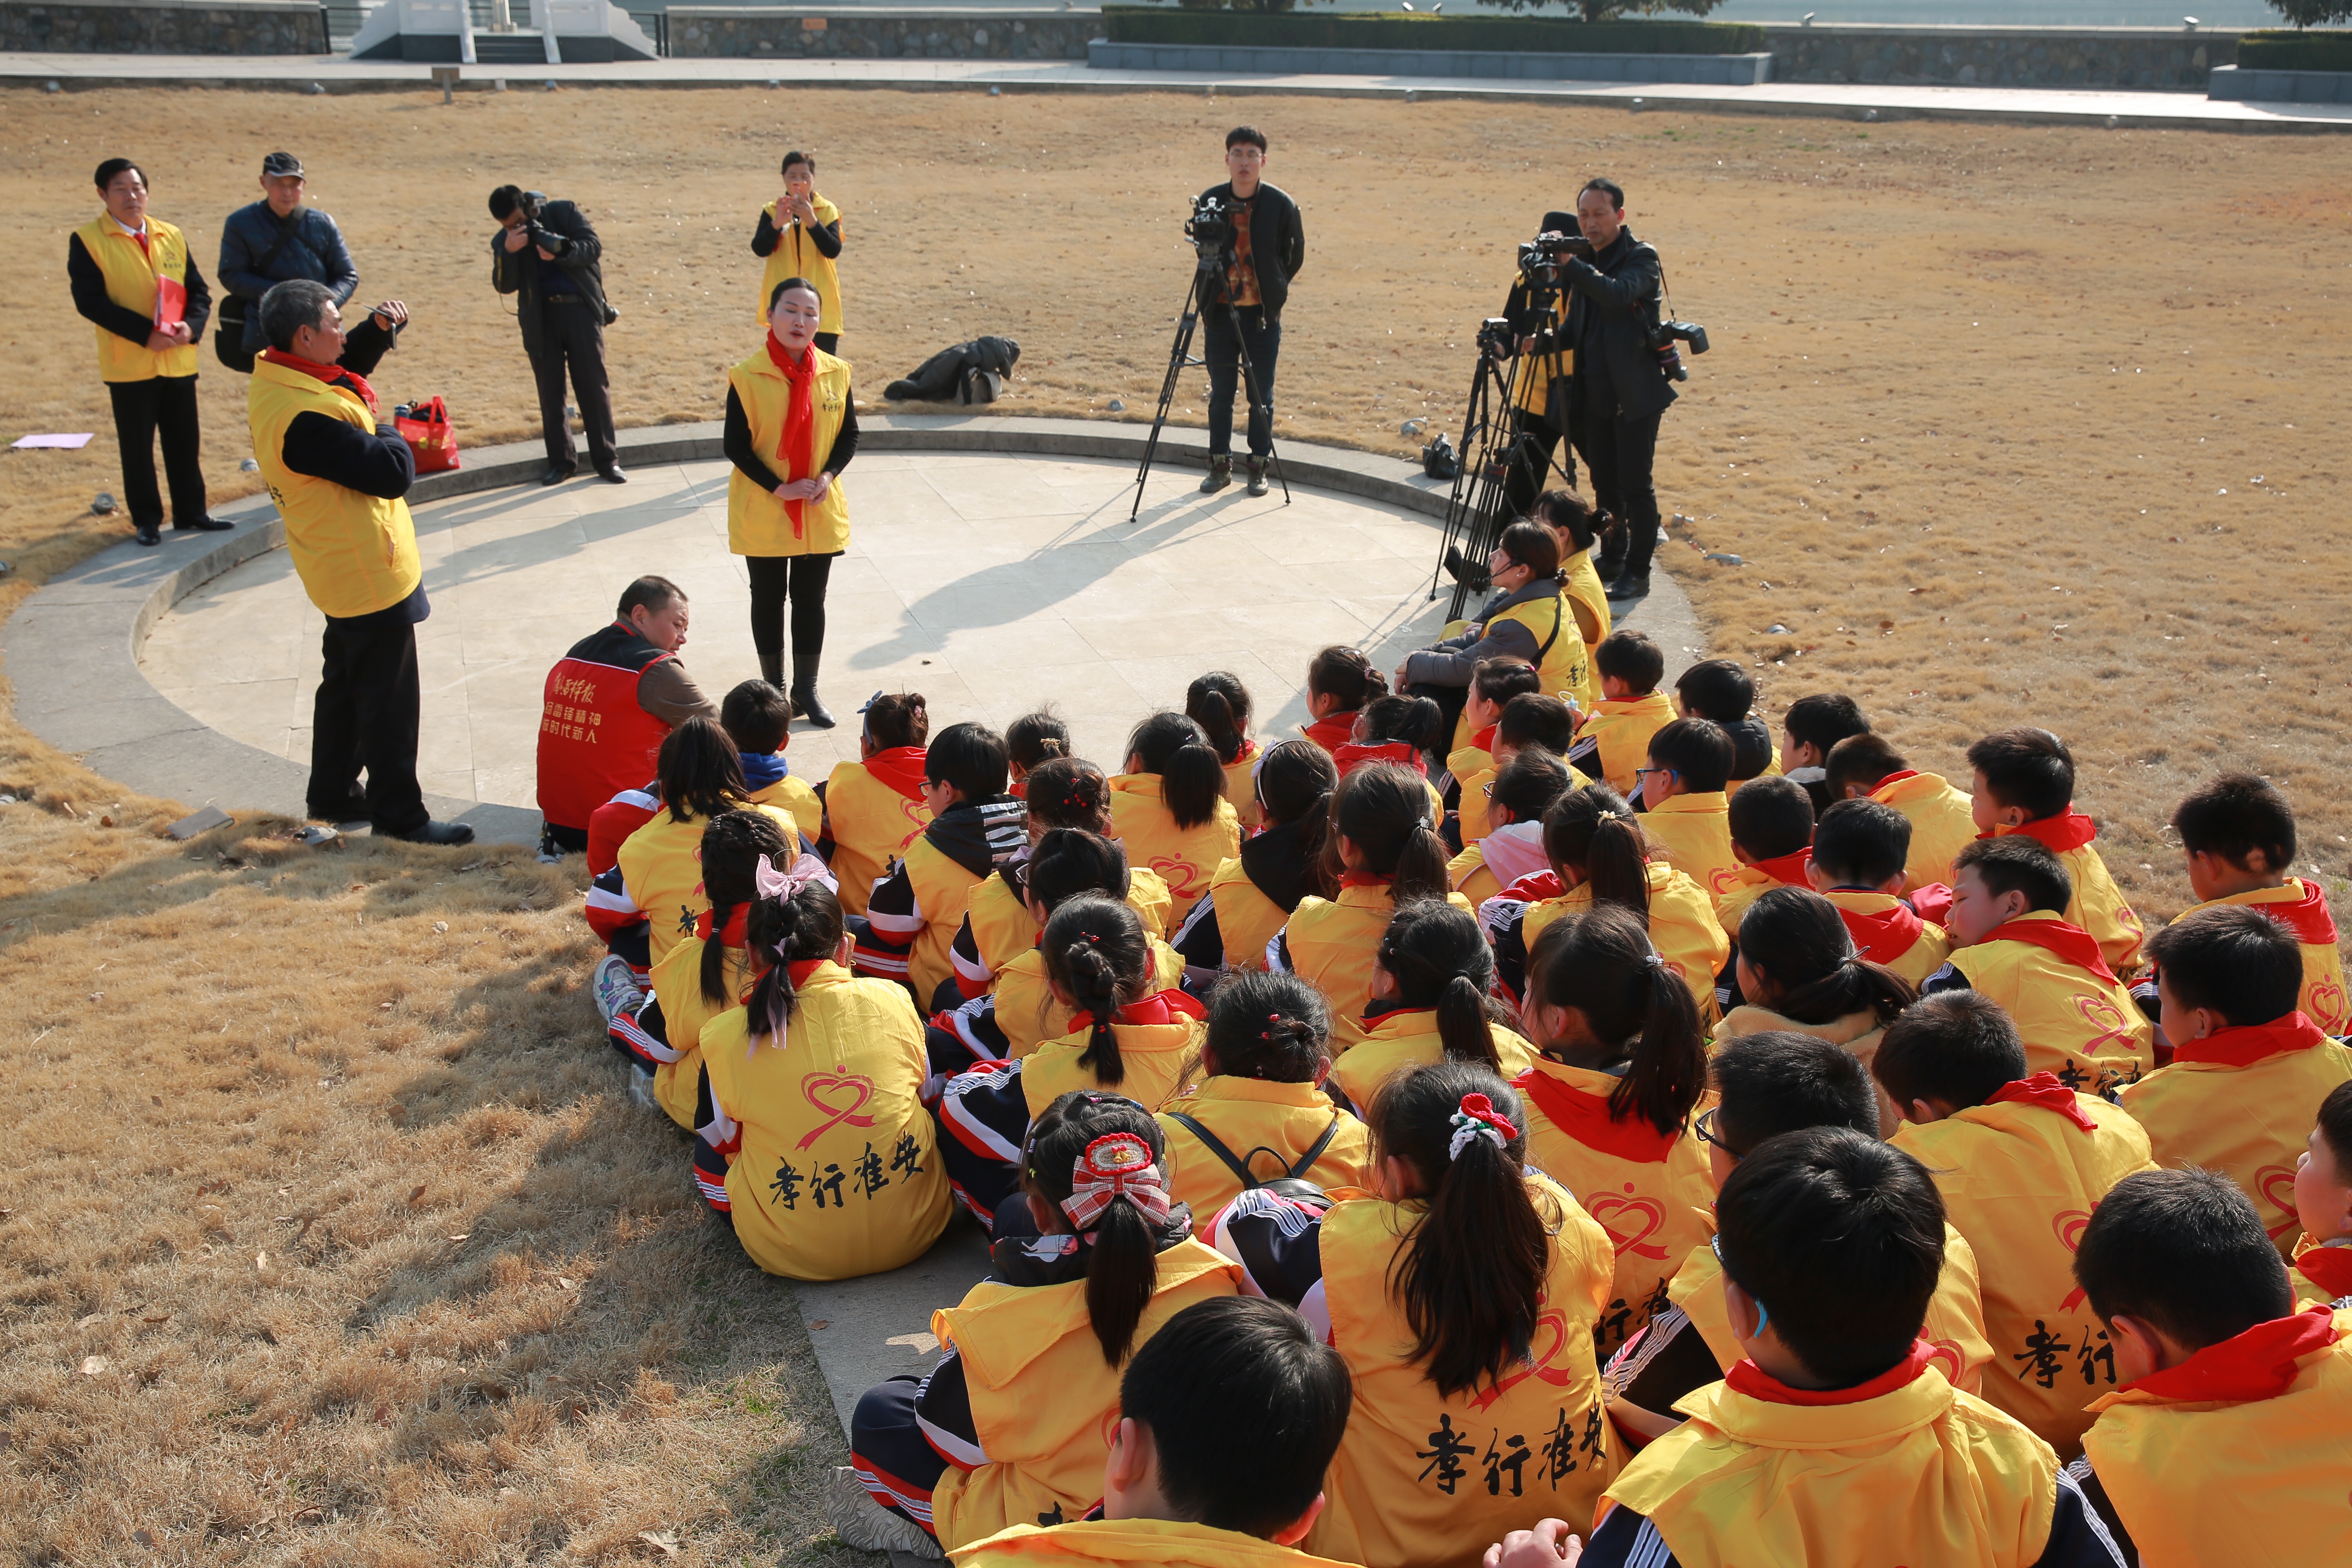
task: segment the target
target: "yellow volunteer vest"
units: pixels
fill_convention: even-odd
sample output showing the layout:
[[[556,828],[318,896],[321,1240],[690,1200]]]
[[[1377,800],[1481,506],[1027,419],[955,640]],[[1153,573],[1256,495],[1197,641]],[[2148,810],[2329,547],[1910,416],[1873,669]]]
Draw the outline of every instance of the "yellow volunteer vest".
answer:
[[[1241,840],[1239,819],[1231,802],[1220,800],[1208,822],[1180,830],[1164,801],[1160,776],[1150,773],[1116,775],[1110,779],[1113,836],[1121,841],[1131,866],[1148,868],[1163,879],[1171,898],[1169,918],[1171,929],[1180,925],[1209,885],[1211,877],[1223,860],[1238,856]]]
[[[1335,1056],[1349,1050],[1367,1037],[1362,1017],[1371,1002],[1371,973],[1379,945],[1396,907],[1387,885],[1342,886],[1335,900],[1310,895],[1303,898],[1281,931],[1292,972],[1318,987],[1330,1005],[1332,1027],[1330,1046]],[[1461,894],[1448,894],[1453,905],[1475,915],[1475,909]]]
[[[986,1280],[971,1289],[960,1306],[935,1311],[930,1332],[962,1362],[975,1433],[991,1462],[968,1472],[950,1465],[932,1495],[933,1524],[941,1548],[952,1552],[1015,1523],[1029,1524],[1049,1516],[1076,1521],[1100,1499],[1108,1447],[1102,1433],[1103,1417],[1118,1405],[1118,1369],[1108,1365],[1089,1323],[1083,1279],[1055,1285],[1016,1287]],[[1196,1302],[1234,1293],[1238,1268],[1202,1243],[1189,1238],[1158,1255],[1156,1289],[1139,1323],[1131,1348],[1139,1348],[1175,1314]]]
[[[1979,1105],[1930,1125],[1906,1123],[1888,1141],[1919,1159],[1934,1177],[1945,1201],[1948,1222],[1968,1238],[1986,1268],[1981,1282],[1985,1331],[1994,1348],[1994,1369],[1979,1393],[2071,1460],[2092,1421],[2085,1405],[2115,1386],[2114,1359],[2106,1333],[2073,1278],[2075,1244],[2094,1207],[2124,1176],[2152,1168],[2148,1136],[2129,1115],[2104,1100],[2077,1093],[2076,1103],[2099,1127],[2087,1134],[2063,1115],[2033,1105],[2011,1103]]]
[[[2074,895],[2062,918],[2089,933],[2097,941],[2103,958],[2118,977],[2128,977],[2137,965],[2144,934],[2142,925],[2114,882],[2094,840],[2074,848],[2054,851],[2069,874]],[[1996,829],[1998,837],[2018,829]]]
[[[651,960],[656,966],[681,941],[693,936],[698,920],[710,907],[703,887],[699,857],[701,839],[709,819],[700,816],[687,823],[677,822],[665,807],[630,835],[618,850],[617,860],[625,889],[647,918]],[[798,853],[796,831],[790,814],[779,806],[752,806],[778,822],[785,836],[788,854]]]
[[[1503,1534],[1553,1516],[1583,1523],[1622,1461],[1618,1437],[1602,1410],[1592,1325],[1609,1288],[1611,1256],[1608,1237],[1553,1182],[1531,1172],[1527,1182],[1539,1214],[1559,1217],[1530,1360],[1507,1370],[1496,1384],[1443,1398],[1411,1358],[1414,1339],[1390,1284],[1396,1258],[1422,1208],[1364,1196],[1336,1205],[1322,1220],[1318,1247],[1332,1338],[1354,1379],[1355,1397],[1347,1431],[1326,1479],[1327,1507],[1304,1542],[1311,1552],[1373,1568],[1471,1568]]]
[[[1728,795],[1721,791],[1675,795],[1652,808],[1640,818],[1643,830],[1673,865],[1707,894],[1712,907],[1737,880],[1741,868],[1732,853],[1727,821]]]
[[[1486,623],[1488,634],[1496,624],[1507,622],[1520,625],[1531,635],[1539,651],[1535,662],[1545,694],[1581,701],[1591,681],[1587,648],[1566,586],[1548,599],[1536,599],[1499,611]]]
[[[1501,892],[1502,886],[1493,871],[1486,867],[1479,843],[1472,843],[1447,863],[1448,886],[1476,908]]]
[[[1402,1009],[1382,1015],[1369,1026],[1362,1040],[1338,1058],[1330,1074],[1360,1114],[1368,1114],[1380,1088],[1391,1077],[1410,1066],[1440,1062],[1445,1058],[1434,1009]],[[1517,1032],[1491,1022],[1487,1026],[1501,1065],[1499,1076],[1509,1081],[1534,1065],[1538,1054],[1535,1047]]]
[[[1237,858],[1223,860],[1209,881],[1227,968],[1241,970],[1265,970],[1267,946],[1291,916],[1257,889]]]
[[[1650,738],[1675,717],[1671,700],[1664,692],[1654,692],[1631,700],[1603,700],[1591,708],[1578,732],[1577,740],[1596,739],[1602,780],[1618,794],[1630,798],[1636,783],[1635,771],[1646,765]]]
[[[1731,943],[1715,915],[1712,900],[1695,881],[1661,859],[1648,864],[1650,935],[1654,947],[1692,990],[1704,1025],[1711,1025],[1718,1016],[1714,980],[1730,956]],[[1587,908],[1592,900],[1589,885],[1579,885],[1558,899],[1542,900],[1527,908],[1522,928],[1523,942],[1530,953],[1542,930],[1567,910]]]
[[[1776,887],[1807,885],[1786,882],[1752,865],[1738,866],[1732,879],[1715,900],[1718,923],[1723,931],[1736,936],[1740,922],[1750,905],[1765,892]]]
[[[1952,952],[1949,937],[1941,926],[1923,921],[1918,934],[1907,950],[1886,963],[1886,966],[1915,988],[1944,964]],[[1835,890],[1822,895],[1836,907],[1862,914],[1879,914],[1895,909],[1900,900],[1884,893]]]
[[[1993,1406],[1958,1392],[1933,1366],[1893,1393],[1851,1404],[1805,1407],[1769,1402],[1713,1383],[1676,1405],[1690,1419],[1633,1458],[1607,1496],[1649,1519],[1679,1562],[1695,1567],[1737,1563],[1742,1568],[1801,1568],[1829,1564],[1920,1568],[2023,1568],[2042,1555],[2055,1507],[2057,1460],[2049,1447]]]
[[[995,1023],[1007,1038],[1007,1059],[1025,1058],[1045,1042],[1062,1039],[1070,1033],[1075,1010],[1055,1000],[1045,975],[1042,956],[1034,944],[998,970],[992,992]],[[1157,938],[1149,938],[1155,963],[1150,989],[1155,992],[1177,988],[1185,971],[1181,956]]]
[[[248,416],[254,453],[285,526],[288,552],[311,602],[326,616],[341,618],[368,615],[402,603],[421,583],[421,562],[406,500],[379,498],[286,468],[282,448],[288,428],[300,413],[317,413],[373,434],[375,418],[359,399],[298,371],[257,359],[248,384]]]
[[[902,985],[858,977],[825,961],[797,988],[795,1008],[782,1042],[763,1038],[753,1050],[748,1012],[740,1006],[721,1014],[702,1030],[703,1060],[714,1102],[740,1126],[741,1145],[729,1170],[727,1184],[736,1234],[749,1257],[769,1273],[809,1280],[841,1279],[887,1271],[911,1262],[929,1249],[951,1217],[952,1201],[931,1118],[917,1097],[929,1070],[922,1026]]]
[[[1693,1248],[1709,1235],[1701,1216],[1711,1212],[1714,1194],[1705,1146],[1685,1131],[1667,1144],[1663,1160],[1635,1159],[1581,1142],[1557,1126],[1530,1095],[1522,1095],[1528,1125],[1528,1162],[1564,1187],[1606,1231],[1615,1249],[1612,1279],[1597,1331],[1599,1352],[1604,1361],[1667,1303],[1666,1281]],[[1538,1058],[1534,1071],[1591,1095],[1608,1097],[1619,1080],[1608,1075]],[[1624,1123],[1645,1136],[1655,1132],[1646,1121]]]
[[[1255,742],[1244,741],[1235,761],[1223,764],[1226,800],[1234,809],[1243,837],[1246,837],[1257,832],[1264,824],[1264,810],[1256,796],[1254,774],[1264,749]]]
[[[798,224],[780,219],[779,202],[770,201],[762,211],[779,231],[779,243],[766,261],[755,306],[758,321],[763,328],[769,324],[769,301],[778,285],[789,278],[803,277],[816,286],[820,300],[818,331],[836,335],[844,330],[836,262],[806,238],[805,230]],[[842,215],[836,205],[812,189],[810,203],[820,226],[838,222]]]
[[[1021,1523],[949,1553],[957,1568],[1008,1568],[1029,1563],[1153,1564],[1155,1568],[1346,1568],[1270,1541],[1192,1522],[1134,1519],[1117,1521],[1071,1519],[1052,1527]]]
[[[1002,876],[992,875],[980,880],[971,889],[966,914],[981,963],[991,973],[991,989],[996,973],[1019,954],[1034,947],[1041,931],[1040,926]],[[1171,900],[1164,880],[1149,868],[1130,868],[1128,904],[1138,911],[1149,937],[1164,938]],[[972,983],[960,978],[968,994]]]
[[[909,977],[916,994],[927,1006],[940,983],[954,973],[949,949],[962,922],[973,889],[985,879],[1003,887],[1002,878],[976,876],[924,837],[919,837],[904,850],[905,868],[924,923],[917,932],[909,956]]]
[[[1196,1121],[1263,1180],[1283,1175],[1330,1129],[1337,1127],[1330,1142],[1303,1176],[1327,1190],[1364,1187],[1369,1181],[1369,1135],[1362,1122],[1337,1108],[1318,1085],[1218,1076],[1207,1078],[1188,1094],[1171,1101],[1159,1117],[1166,1142],[1162,1163],[1175,1197],[1192,1206],[1197,1229],[1205,1230],[1215,1215],[1243,1190],[1239,1177],[1190,1131],[1166,1112],[1174,1110]]]
[[[797,775],[789,775],[752,793],[751,799],[754,805],[776,805],[790,812],[803,838],[812,843],[823,836],[824,803],[810,784]]]
[[[845,552],[850,533],[845,483],[838,476],[822,499],[803,503],[803,526],[796,536],[785,504],[730,467],[729,488],[729,550],[736,554],[773,558]],[[764,343],[729,371],[728,380],[742,405],[751,427],[754,449],[781,479],[788,479],[776,458],[789,404],[790,385],[771,358]],[[824,465],[850,404],[852,365],[812,346],[817,383],[813,392],[814,424],[811,450],[814,463]]]
[[[2028,942],[1995,941],[1953,951],[1948,957],[1972,987],[2000,1004],[2011,1015],[2024,1041],[2029,1071],[2053,1070],[2072,1088],[2105,1094],[2147,1074],[2154,1066],[2154,1029],[2121,983],[2105,981]],[[2061,919],[2044,910],[2020,917],[2026,921]]]
[[[1583,710],[1590,711],[1601,700],[1595,657],[1599,644],[1610,635],[1613,625],[1606,591],[1588,549],[1575,553],[1561,563],[1569,577],[1564,590],[1584,646],[1584,677],[1573,698]]]
[[[1935,1346],[1937,1367],[1956,1388],[1977,1395],[1994,1352],[1988,1340],[1980,1287],[1981,1272],[1977,1255],[1962,1234],[1947,1222],[1945,1261],[1919,1336]],[[1727,1369],[1742,1358],[1722,1289],[1722,1268],[1709,1242],[1696,1246],[1667,1285],[1669,1301],[1682,1310],[1707,1345],[1718,1366]],[[1714,1227],[1711,1209],[1700,1216],[1711,1237]]]
[[[695,1132],[703,1066],[699,1040],[702,1030],[721,1013],[740,1005],[750,979],[742,949],[728,949],[723,961],[722,983],[728,1000],[717,1003],[703,995],[699,973],[707,939],[689,934],[680,940],[651,971],[652,988],[660,1005],[662,1024],[668,1044],[679,1053],[676,1060],[656,1067],[652,1087],[656,1100],[678,1127]]]
[[[838,899],[845,914],[864,915],[875,884],[932,818],[928,806],[919,800],[911,800],[874,776],[862,762],[849,761],[837,763],[829,776],[824,806],[835,846],[830,866],[838,884]]]
[[[1798,1032],[1843,1047],[1867,1066],[1883,1037],[1884,1025],[1874,1013],[1865,1010],[1821,1023],[1802,1023],[1759,1005],[1744,1004],[1726,1013],[1711,1033],[1709,1043],[1710,1057],[1736,1037],[1765,1032]]]
[[[110,300],[153,321],[161,278],[170,278],[184,286],[189,251],[182,230],[150,215],[146,219],[149,246],[145,251],[103,211],[97,219],[75,231],[87,252],[100,268]],[[199,370],[196,342],[157,353],[94,324],[101,381],[108,383],[128,383],[163,377],[194,376]]]
[[[2300,1009],[2326,1034],[2342,1037],[2352,1026],[2352,999],[2347,997],[2340,951],[2335,943],[2298,942],[2304,961],[2305,986],[2300,997]],[[2253,889],[2209,901],[2184,911],[2184,915],[2219,905],[2241,904],[2259,908],[2266,904],[2297,902],[2311,895],[2316,885],[2291,876],[2281,888]]]
[[[1933,884],[1950,885],[1953,879],[1952,861],[1959,850],[1978,837],[1969,794],[1958,790],[1938,775],[1918,773],[1883,785],[1871,793],[1869,799],[1895,806],[1909,821],[1913,829],[1906,868],[1906,893]]]
[[[2299,1362],[2297,1374],[2285,1392],[2270,1399],[2241,1403],[2171,1404],[2126,1389],[2104,1398],[2084,1444],[2094,1468],[2137,1547],[2142,1568],[2208,1568],[2213,1564],[2352,1563],[2352,1510],[2347,1508],[2347,1477],[2352,1475],[2352,1337]],[[2337,1328],[2352,1331],[2352,1313],[2336,1312]]]
[[[2289,1258],[2301,1230],[2292,1187],[2298,1159],[2305,1149],[2318,1105],[2336,1086],[2352,1076],[2352,1052],[2332,1038],[2311,1048],[2280,1053],[2239,1068],[2223,1063],[2176,1061],[2122,1089],[2120,1104],[2147,1131],[2155,1161],[2168,1169],[2194,1165],[2224,1172],[2247,1193],[2282,1256]]]
[[[1112,1024],[1112,1032],[1119,1046],[1123,1079],[1116,1085],[1103,1085],[1079,1059],[1088,1046],[1092,1028],[1073,1031],[1038,1045],[1023,1061],[1022,1085],[1032,1120],[1035,1118],[1061,1094],[1082,1089],[1104,1089],[1122,1095],[1155,1113],[1168,1106],[1184,1089],[1199,1064],[1199,1048],[1206,1029],[1204,1020],[1181,1017],[1166,1025]]]

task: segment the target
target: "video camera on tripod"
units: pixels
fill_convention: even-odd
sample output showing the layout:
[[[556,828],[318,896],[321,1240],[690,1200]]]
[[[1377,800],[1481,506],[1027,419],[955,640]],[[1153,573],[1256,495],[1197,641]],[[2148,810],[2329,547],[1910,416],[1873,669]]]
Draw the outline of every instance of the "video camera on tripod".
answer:
[[[1549,230],[1517,247],[1517,262],[1521,274],[1531,288],[1548,292],[1557,291],[1560,286],[1560,262],[1570,256],[1589,261],[1594,257],[1594,247],[1580,234]]]
[[[1224,202],[1212,194],[1191,198],[1192,214],[1183,224],[1183,232],[1196,250],[1198,270],[1210,273],[1223,269],[1230,259],[1235,242],[1234,221],[1242,210],[1239,204]]]

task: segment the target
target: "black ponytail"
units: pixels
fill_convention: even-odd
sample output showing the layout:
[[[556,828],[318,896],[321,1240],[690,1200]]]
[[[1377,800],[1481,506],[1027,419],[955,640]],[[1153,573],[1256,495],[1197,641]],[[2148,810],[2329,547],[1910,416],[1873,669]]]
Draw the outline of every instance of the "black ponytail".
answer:
[[[1278,1082],[1313,1082],[1328,1058],[1329,1015],[1321,993],[1310,983],[1290,973],[1263,971],[1234,971],[1219,983],[1209,997],[1202,1063],[1212,1074]]]
[[[700,992],[707,1000],[730,1007],[738,1001],[726,985],[726,948],[720,937],[737,908],[756,900],[755,878],[759,858],[764,856],[780,869],[793,859],[793,846],[777,822],[762,811],[736,809],[720,813],[709,820],[701,840],[700,858],[704,889],[711,908],[712,937],[703,944],[698,974]]]
[[[1078,1060],[1104,1088],[1115,1088],[1124,1081],[1124,1068],[1113,1026],[1121,1007],[1140,998],[1151,977],[1153,956],[1139,917],[1129,905],[1103,896],[1079,895],[1061,904],[1047,921],[1039,944],[1048,977],[1068,994],[1079,1010],[1092,1014],[1089,1043]]]
[[[1866,1010],[1882,1025],[1891,1021],[1918,998],[1914,987],[1885,966],[1859,956],[1835,904],[1810,888],[1777,887],[1759,897],[1741,919],[1738,933],[1741,957],[1781,988],[1781,994],[1766,1006],[1800,1024],[1822,1025]]]
[[[1024,777],[1050,760],[1072,756],[1071,738],[1066,722],[1048,708],[1019,717],[1008,726],[1004,738],[1010,764],[1017,766]]]
[[[1649,906],[1648,861],[1651,845],[1627,803],[1603,784],[1593,784],[1564,794],[1543,816],[1545,852],[1554,869],[1564,874],[1572,868],[1591,889],[1594,904],[1618,904],[1639,914],[1646,926]]]
[[[1362,651],[1351,647],[1335,645],[1320,650],[1310,662],[1307,682],[1310,695],[1330,696],[1339,701],[1340,710],[1354,711],[1363,707],[1367,701],[1388,691],[1386,679]]]
[[[1106,835],[1112,829],[1111,793],[1102,770],[1091,762],[1071,756],[1056,756],[1035,764],[1027,774],[1024,797],[1030,829],[1074,828]]]
[[[1189,830],[1211,821],[1224,793],[1225,777],[1216,752],[1209,746],[1200,727],[1183,714],[1165,710],[1145,721],[1130,736],[1128,753],[1139,761],[1139,772],[1160,775],[1162,796],[1179,829]]]
[[[1448,737],[1443,711],[1433,700],[1423,696],[1395,695],[1380,697],[1367,704],[1362,711],[1363,741],[1368,743],[1405,743],[1418,752],[1438,752]]]
[[[1236,676],[1223,671],[1213,671],[1194,679],[1187,689],[1185,713],[1199,725],[1223,764],[1239,761],[1244,743],[1252,710],[1251,696]]]
[[[1564,914],[1541,932],[1527,963],[1529,998],[1554,1008],[1577,1008],[1600,1043],[1625,1050],[1630,1064],[1609,1100],[1612,1121],[1638,1115],[1665,1135],[1684,1128],[1705,1090],[1707,1067],[1705,1037],[1693,994],[1685,981],[1654,952],[1643,919],[1615,905],[1596,902],[1589,910]]]
[[[1297,738],[1270,746],[1255,767],[1255,791],[1268,827],[1295,827],[1296,847],[1313,885],[1307,890],[1328,898],[1337,890],[1326,867],[1324,848],[1328,834],[1330,800],[1339,776],[1331,754],[1311,741]]]
[[[1327,834],[1321,859],[1333,886],[1346,870],[1338,844],[1341,836],[1350,840],[1363,856],[1365,873],[1391,878],[1391,895],[1399,907],[1416,899],[1445,900],[1451,889],[1445,845],[1434,831],[1434,810],[1426,784],[1415,771],[1389,762],[1361,764],[1340,780],[1331,797],[1330,831]]]
[[[751,794],[734,742],[715,720],[696,716],[677,726],[661,742],[656,762],[663,799],[674,823],[688,824],[698,816],[710,817],[749,802]]]
[[[1042,903],[1049,915],[1070,899],[1086,893],[1124,901],[1130,893],[1129,862],[1120,843],[1097,833],[1058,827],[1045,833],[1031,851],[1024,885],[1028,898]]]
[[[1394,1258],[1388,1282],[1415,1338],[1412,1357],[1442,1396],[1449,1400],[1499,1379],[1507,1369],[1528,1359],[1550,1262],[1552,1226],[1538,1213],[1525,1180],[1526,1116],[1518,1096],[1498,1076],[1475,1067],[1449,1062],[1416,1065],[1391,1078],[1374,1100],[1370,1119],[1374,1165],[1396,1156],[1415,1171],[1426,1206]],[[1481,1094],[1516,1133],[1500,1143],[1483,1131],[1467,1137],[1457,1156],[1450,1152],[1465,1098]]]
[[[1156,1292],[1159,1237],[1150,1220],[1132,1202],[1115,1197],[1082,1234],[1092,1242],[1084,1247],[1087,1314],[1108,1365],[1118,1367],[1129,1354],[1139,1322]],[[1097,1139],[1127,1133],[1141,1139],[1165,1173],[1165,1136],[1153,1116],[1133,1102],[1117,1095],[1080,1090],[1060,1095],[1033,1121],[1024,1143],[1022,1183],[1024,1191],[1050,1204],[1069,1223],[1064,1205],[1072,1194],[1077,1164]]]
[[[1479,1066],[1500,1076],[1503,1070],[1489,1026],[1512,1022],[1488,997],[1495,975],[1494,956],[1477,918],[1443,900],[1423,900],[1400,906],[1384,931],[1376,961],[1395,983],[1400,1005],[1409,1008],[1434,1008],[1446,1059]]]
[[[818,880],[801,889],[791,900],[763,899],[752,902],[747,923],[747,951],[756,962],[769,964],[757,979],[746,1004],[752,1036],[781,1038],[796,1005],[789,964],[834,957],[845,932],[843,914],[835,891]]]

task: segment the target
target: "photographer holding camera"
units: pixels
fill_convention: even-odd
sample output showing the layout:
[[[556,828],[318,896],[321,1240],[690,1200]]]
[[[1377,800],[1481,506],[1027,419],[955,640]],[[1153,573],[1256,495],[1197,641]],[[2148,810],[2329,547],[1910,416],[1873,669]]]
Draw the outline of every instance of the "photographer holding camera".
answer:
[[[1213,494],[1231,484],[1233,410],[1244,345],[1256,382],[1247,420],[1248,495],[1266,494],[1265,472],[1272,447],[1271,417],[1274,382],[1281,336],[1280,316],[1290,285],[1304,263],[1303,229],[1296,205],[1283,191],[1263,181],[1268,140],[1255,128],[1242,126],[1228,132],[1225,157],[1230,180],[1202,194],[1195,209],[1216,204],[1231,224],[1231,236],[1215,297],[1205,301],[1205,361],[1211,383],[1208,414],[1210,469],[1199,490]]]
[[[604,351],[604,328],[618,316],[608,306],[602,284],[600,239],[578,205],[507,184],[493,190],[488,205],[501,229],[491,240],[494,286],[500,294],[519,294],[518,320],[525,348],[533,364],[550,466],[540,480],[542,485],[559,484],[577,471],[579,455],[564,416],[566,364],[594,466],[602,478],[614,484],[626,482],[619,463]]]

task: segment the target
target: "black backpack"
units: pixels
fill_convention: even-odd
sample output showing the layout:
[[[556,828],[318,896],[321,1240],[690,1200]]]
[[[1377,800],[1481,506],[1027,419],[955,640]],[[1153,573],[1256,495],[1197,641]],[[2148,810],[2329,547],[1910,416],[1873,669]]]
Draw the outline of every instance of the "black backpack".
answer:
[[[1164,1114],[1189,1131],[1240,1180],[1244,1191],[1263,1189],[1285,1198],[1328,1206],[1328,1196],[1319,1185],[1305,1179],[1305,1174],[1328,1149],[1335,1138],[1342,1113],[1335,1109],[1331,1122],[1295,1164],[1286,1167],[1282,1174],[1263,1180],[1252,1174],[1245,1157],[1239,1157],[1197,1121],[1182,1112],[1170,1111]],[[1251,1155],[1263,1152],[1280,1159],[1277,1152],[1261,1144],[1249,1151]]]

